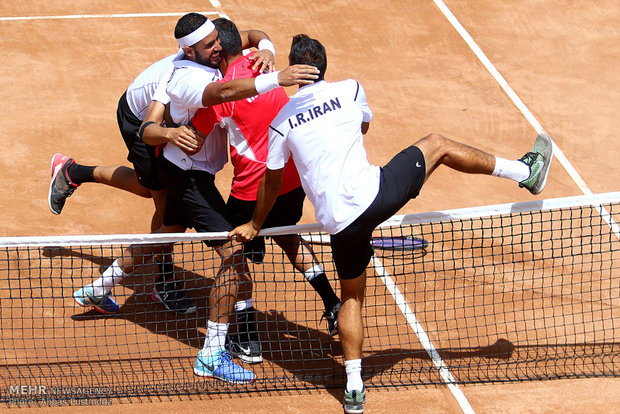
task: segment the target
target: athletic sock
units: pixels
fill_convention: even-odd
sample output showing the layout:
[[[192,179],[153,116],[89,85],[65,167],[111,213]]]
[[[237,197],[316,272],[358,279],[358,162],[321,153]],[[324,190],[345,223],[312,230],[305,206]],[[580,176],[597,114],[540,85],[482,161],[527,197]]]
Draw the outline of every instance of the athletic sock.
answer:
[[[67,173],[72,183],[79,185],[86,182],[97,182],[94,178],[94,172],[95,166],[86,166],[78,164],[74,162],[67,169]]]
[[[208,320],[207,325],[207,330],[205,342],[202,351],[202,356],[212,356],[218,351],[224,348],[226,336],[228,331],[229,325],[228,323],[219,323]]]
[[[256,325],[255,309],[252,305],[252,299],[242,301],[235,303],[236,325],[237,334],[239,342],[246,342],[258,340],[258,333]],[[250,306],[248,308],[248,301]]]
[[[354,390],[359,391],[363,390],[364,386],[361,375],[362,366],[361,363],[361,359],[357,359],[353,360],[349,360],[345,361],[345,371],[347,375],[347,381],[346,390],[350,392]]]
[[[530,173],[530,167],[522,161],[518,160],[509,160],[498,157],[495,157],[495,161],[496,159],[494,170],[492,174],[494,176],[511,179],[517,182],[523,181],[529,177]]]
[[[340,301],[340,300],[333,290],[333,289],[325,273],[322,272],[309,279],[309,283],[320,296],[324,304],[325,309],[329,310]]]
[[[172,281],[174,278],[174,265],[172,261],[166,261],[158,263],[159,273],[155,283],[163,283],[167,281]]]
[[[239,312],[251,308],[253,309],[253,301],[251,297],[250,299],[244,300],[239,301],[235,303],[235,311]]]
[[[106,269],[103,273],[101,277],[92,283],[93,291],[96,296],[102,296],[108,294],[113,288],[117,284],[124,279],[126,275],[118,263],[118,259],[113,262],[111,266]]]

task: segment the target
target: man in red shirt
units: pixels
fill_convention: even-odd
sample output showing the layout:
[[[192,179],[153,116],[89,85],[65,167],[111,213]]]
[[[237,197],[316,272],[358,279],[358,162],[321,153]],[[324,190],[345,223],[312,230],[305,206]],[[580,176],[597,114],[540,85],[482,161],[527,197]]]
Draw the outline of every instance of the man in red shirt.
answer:
[[[200,133],[207,135],[216,127],[225,127],[229,134],[231,159],[234,169],[234,176],[227,205],[233,226],[245,223],[251,219],[256,202],[258,187],[265,171],[268,151],[268,133],[270,123],[289,99],[282,87],[244,100],[229,102],[199,110],[191,122]],[[310,246],[298,235],[274,236],[274,241],[280,246],[296,269],[302,273],[321,297],[325,307],[324,317],[328,320],[329,333],[334,336],[337,332],[337,319],[340,303]],[[249,363],[262,362],[262,351],[255,325],[255,313],[252,301],[252,284],[250,279],[239,288],[238,300],[235,305],[237,322],[237,333],[228,337],[227,347],[230,353]],[[295,224],[302,218],[305,195],[292,157],[285,167],[282,187],[275,205],[265,223],[265,227],[275,227]],[[222,48],[220,70],[225,74],[222,82],[236,79],[257,77],[260,73],[252,69],[252,60],[242,54],[241,38],[234,23],[224,18],[214,20]],[[262,263],[265,250],[264,238],[260,237],[244,245],[244,252],[253,262]]]

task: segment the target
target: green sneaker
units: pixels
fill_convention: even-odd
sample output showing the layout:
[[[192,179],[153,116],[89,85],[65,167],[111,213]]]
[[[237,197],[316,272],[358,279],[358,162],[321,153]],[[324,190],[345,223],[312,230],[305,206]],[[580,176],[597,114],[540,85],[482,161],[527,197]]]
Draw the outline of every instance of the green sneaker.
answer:
[[[539,194],[544,189],[547,179],[549,168],[553,158],[553,144],[551,138],[545,133],[540,133],[537,137],[534,145],[531,151],[525,155],[519,160],[529,166],[530,170],[530,176],[525,180],[520,182],[518,186],[527,188],[534,195]]]
[[[365,387],[362,391],[358,391],[354,390],[349,392],[345,388],[344,395],[343,404],[344,408],[344,412],[348,414],[360,414],[364,412],[364,405],[366,401],[366,392]]]

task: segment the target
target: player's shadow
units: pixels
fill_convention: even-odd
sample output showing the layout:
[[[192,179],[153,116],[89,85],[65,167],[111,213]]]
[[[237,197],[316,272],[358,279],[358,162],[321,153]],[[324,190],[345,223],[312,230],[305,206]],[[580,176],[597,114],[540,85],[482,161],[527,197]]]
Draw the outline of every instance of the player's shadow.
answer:
[[[486,346],[467,348],[444,348],[436,349],[437,353],[433,356],[423,349],[419,349],[415,350],[411,349],[395,348],[386,349],[372,353],[364,357],[364,379],[380,378],[381,376],[386,375],[387,382],[390,382],[393,374],[395,370],[399,372],[410,372],[412,376],[416,370],[434,372],[433,367],[429,370],[419,366],[414,366],[413,361],[417,360],[437,362],[440,359],[444,361],[464,359],[473,359],[477,358],[506,360],[511,358],[514,354],[515,346],[512,342],[500,338],[493,344]]]
[[[314,388],[325,388],[337,399],[341,398],[341,392],[334,389],[343,387],[345,378],[344,367],[339,361],[343,351],[338,336],[333,337],[328,334],[326,321],[323,330],[313,328],[309,325],[317,325],[317,321],[313,320],[295,322],[287,318],[284,312],[275,310],[257,312],[258,329],[261,333],[261,341],[263,349],[263,358],[272,365],[264,365],[260,368],[264,371],[265,377],[272,377],[270,381],[282,381],[277,388],[282,388],[289,384],[301,388],[309,387]]]
[[[175,274],[178,280],[184,280],[187,294],[197,304],[197,311],[190,314],[183,314],[168,310],[160,303],[153,300],[153,282],[156,276],[156,268],[152,265],[145,265],[135,274],[127,276],[120,285],[131,292],[121,296],[112,295],[119,303],[120,307],[117,313],[110,315],[104,315],[91,308],[78,308],[72,318],[76,321],[85,321],[97,318],[106,318],[123,319],[129,322],[136,324],[157,335],[163,335],[195,348],[200,349],[204,341],[204,335],[199,329],[204,329],[207,324],[206,292],[208,292],[213,281],[198,274],[175,267]],[[115,291],[119,292],[119,287],[115,287]],[[80,309],[85,311],[80,313]]]
[[[346,378],[342,362],[342,348],[338,337],[332,337],[324,330],[312,328],[311,325],[317,326],[319,322],[312,320],[295,322],[287,318],[284,312],[277,310],[264,311],[258,310],[256,316],[262,342],[264,363],[248,367],[267,381],[300,388],[313,387],[326,388],[335,398],[340,399]],[[197,305],[197,313],[184,315],[166,309],[151,298],[155,271],[153,267],[146,266],[137,274],[126,278],[121,285],[134,292],[119,299],[121,307],[116,315],[103,315],[93,310],[74,314],[71,318],[76,321],[85,321],[97,318],[111,318],[122,319],[140,326],[156,335],[164,336],[199,350],[204,343],[208,314],[207,298],[214,281],[209,277],[175,267],[175,272],[179,278],[185,280],[187,293]],[[393,370],[409,360],[431,360],[429,354],[421,349],[389,348],[372,352],[364,357],[364,379],[370,382],[375,376],[380,383],[382,375],[390,375]],[[510,359],[516,346],[504,339],[499,339],[495,344],[481,347],[437,349],[438,355],[445,360],[469,358]],[[75,257],[90,261],[104,269],[112,263],[114,258],[81,253],[67,248],[54,248],[49,251],[52,256]],[[231,332],[235,329],[231,322]],[[260,302],[255,305],[260,309]]]
[[[61,260],[64,258],[78,258],[82,260],[88,261],[94,264],[98,267],[99,273],[101,273],[114,262],[115,258],[101,254],[99,255],[82,250],[77,250],[70,248],[59,246],[54,246],[52,247],[43,247],[41,252],[42,256],[52,259],[57,259]],[[88,250],[96,250],[97,246],[90,246]]]

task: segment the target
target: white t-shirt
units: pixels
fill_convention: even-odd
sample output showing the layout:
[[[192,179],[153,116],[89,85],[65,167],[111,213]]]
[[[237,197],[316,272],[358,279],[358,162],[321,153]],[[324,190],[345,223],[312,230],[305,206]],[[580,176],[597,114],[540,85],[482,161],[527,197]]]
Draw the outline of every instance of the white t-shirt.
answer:
[[[341,82],[330,83],[323,81],[302,87],[282,109],[270,126],[267,168],[273,170],[282,169],[291,154],[297,167],[304,190],[315,208],[316,218],[330,234],[338,233],[360,216],[370,205],[378,193],[380,168],[369,163],[363,143],[361,123],[371,121],[372,113],[367,104],[363,87],[357,81],[349,79]]]
[[[171,100],[166,92],[166,86],[173,72],[174,68],[173,60],[184,57],[181,49],[177,54],[169,56],[154,63],[137,76],[127,89],[126,94],[128,105],[135,116],[141,120],[145,120],[144,119],[152,100],[160,102],[165,105]]]
[[[170,114],[174,122],[178,125],[188,125],[198,109],[203,108],[202,101],[203,91],[208,84],[222,78],[218,69],[211,68],[188,60],[174,60],[174,71],[166,89],[170,99]],[[222,169],[228,160],[227,135],[223,128],[216,127],[207,137],[200,151],[194,155],[190,156],[186,154],[177,146],[173,143],[166,144],[163,151],[164,156],[171,162],[183,170],[200,170],[215,174]]]

